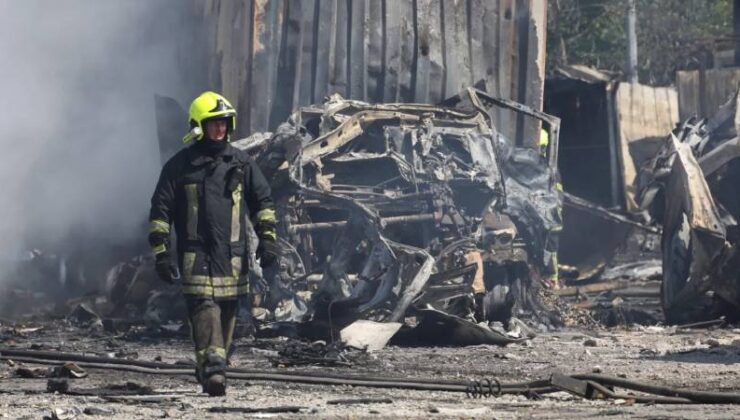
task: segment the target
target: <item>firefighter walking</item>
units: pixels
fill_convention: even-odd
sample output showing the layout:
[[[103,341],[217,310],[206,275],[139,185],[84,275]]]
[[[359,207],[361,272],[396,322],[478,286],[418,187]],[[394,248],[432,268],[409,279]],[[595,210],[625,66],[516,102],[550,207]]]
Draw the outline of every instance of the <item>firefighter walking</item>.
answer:
[[[156,257],[156,270],[161,279],[171,284],[181,277],[196,355],[196,377],[210,396],[225,395],[227,354],[231,343],[238,307],[238,297],[248,293],[248,256],[245,217],[250,217],[260,240],[256,252],[262,266],[272,265],[277,256],[275,211],[268,182],[252,159],[228,143],[236,125],[236,111],[224,96],[206,91],[192,102],[189,114],[191,131],[182,139],[193,144],[177,153],[164,166],[151,201],[149,242]],[[174,261],[170,238],[171,225],[175,227],[177,266]]]

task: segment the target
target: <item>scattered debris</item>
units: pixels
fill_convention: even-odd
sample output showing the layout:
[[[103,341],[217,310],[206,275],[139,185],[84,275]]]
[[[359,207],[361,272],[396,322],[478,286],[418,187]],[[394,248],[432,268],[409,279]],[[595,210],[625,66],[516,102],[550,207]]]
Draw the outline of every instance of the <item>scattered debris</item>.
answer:
[[[50,416],[45,416],[44,419],[59,420],[69,420],[74,419],[82,415],[82,411],[77,407],[69,407],[65,408],[52,408]]]
[[[581,286],[566,287],[553,292],[559,296],[573,296],[582,295],[590,293],[595,293],[629,288],[634,285],[632,281],[615,281],[611,282],[602,282]]]
[[[123,384],[111,384],[102,389],[105,391],[111,391],[116,392],[120,394],[143,395],[150,395],[154,394],[154,390],[148,386],[129,381]]]
[[[109,402],[137,404],[142,403],[159,403],[171,401],[175,401],[183,397],[179,395],[157,394],[159,395],[100,395],[99,397]]]
[[[590,310],[591,314],[600,324],[608,327],[612,327],[620,325],[631,325],[635,324],[642,325],[654,325],[658,324],[661,318],[659,308],[652,311],[650,307],[646,307],[642,304],[633,304],[618,297],[608,302],[600,302],[595,304]]]
[[[351,366],[362,359],[366,359],[366,353],[362,350],[344,345],[341,341],[328,344],[323,341],[317,341],[310,343],[297,340],[288,340],[278,352],[276,357],[271,357],[272,364],[275,366],[282,366],[286,367],[291,366],[313,365],[326,366]]]
[[[356,399],[349,399],[331,400],[327,401],[327,405],[347,405],[370,404],[389,404],[393,403],[393,400],[389,398],[358,398]]]
[[[676,330],[680,330],[697,329],[706,328],[721,327],[727,324],[726,320],[723,317],[718,319],[712,320],[694,323],[680,325],[676,326]]]
[[[70,312],[67,318],[68,320],[76,325],[86,327],[92,325],[93,323],[100,322],[102,326],[102,321],[99,315],[92,310],[88,305],[84,303],[80,303]]]
[[[621,279],[630,279],[632,282],[659,279],[661,279],[662,271],[661,261],[656,259],[647,259],[649,260],[638,261],[619,265],[607,268],[599,277],[600,281],[611,281]]]
[[[52,378],[47,381],[47,386],[46,391],[52,393],[56,392],[60,393],[64,393],[68,392],[69,388],[69,381],[65,378]]]
[[[97,407],[87,407],[83,409],[83,414],[91,416],[106,416],[104,417],[112,416],[115,414],[115,410],[110,410],[104,409]]]
[[[432,309],[419,310],[420,320],[415,327],[402,328],[392,340],[392,344],[403,345],[455,346],[487,344],[502,346],[523,341],[525,339],[516,339],[496,331],[485,324],[479,324]]]
[[[583,345],[587,347],[595,347],[599,344],[598,343],[595,339],[588,339],[584,341]]]
[[[490,409],[487,407],[477,407],[473,408],[457,407],[433,406],[429,408],[429,413],[440,414],[452,417],[464,418],[487,417],[491,415]]]
[[[382,349],[398,331],[403,324],[397,323],[382,323],[366,320],[358,320],[342,329],[340,333],[341,341],[346,345],[352,347],[365,349],[368,351],[374,351]]]
[[[16,375],[23,378],[69,378],[76,379],[88,377],[88,373],[83,369],[73,363],[66,363],[60,366],[55,366],[47,368],[31,368],[24,366],[18,367],[15,371]]]
[[[218,406],[214,407],[211,407],[207,410],[212,413],[238,413],[245,414],[266,413],[270,414],[281,413],[298,413],[302,410],[307,410],[307,407],[295,406],[261,407],[263,408],[237,407],[229,407]]]

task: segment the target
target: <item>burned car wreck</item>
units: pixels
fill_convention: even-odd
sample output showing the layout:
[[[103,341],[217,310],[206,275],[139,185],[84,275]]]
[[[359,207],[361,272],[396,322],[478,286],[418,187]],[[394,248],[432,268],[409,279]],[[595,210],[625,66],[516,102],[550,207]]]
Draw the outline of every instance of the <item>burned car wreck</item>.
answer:
[[[648,210],[651,219],[662,226],[662,251],[663,279],[661,290],[663,310],[667,321],[674,323],[696,322],[723,316],[737,320],[740,304],[740,256],[738,252],[740,209],[740,203],[737,186],[740,179],[740,132],[738,128],[738,95],[737,93],[709,120],[692,118],[684,122],[667,138],[659,151],[641,171],[638,180],[639,202],[642,209]]]
[[[455,344],[506,343],[511,339],[482,325],[491,321],[507,325],[513,317],[526,317],[550,325],[560,321],[538,301],[540,277],[548,268],[560,228],[561,194],[556,187],[556,160],[558,119],[511,102],[491,97],[471,87],[456,98],[454,107],[413,104],[370,104],[331,96],[324,104],[299,109],[271,135],[260,133],[232,144],[252,153],[271,184],[278,209],[282,254],[280,265],[261,274],[268,284],[262,305],[271,311],[271,328],[284,332],[287,324],[298,325],[298,334],[327,337],[358,320],[398,325],[387,338],[400,328],[394,339]],[[496,130],[486,110],[496,105],[546,122],[551,134],[549,161],[533,148],[516,147]],[[452,339],[438,329],[444,324],[473,329],[474,333]]]

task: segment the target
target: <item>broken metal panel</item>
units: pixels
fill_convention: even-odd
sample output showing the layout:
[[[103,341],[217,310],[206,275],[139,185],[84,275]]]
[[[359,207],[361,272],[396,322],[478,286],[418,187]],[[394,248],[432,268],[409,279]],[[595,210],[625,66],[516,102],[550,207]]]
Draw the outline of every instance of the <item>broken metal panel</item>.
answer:
[[[470,322],[460,317],[432,309],[423,309],[419,311],[420,319],[418,326],[412,329],[401,329],[398,334],[391,339],[391,344],[410,344],[415,345],[422,344],[434,346],[465,346],[486,344],[504,346],[525,340],[513,338],[481,325]],[[439,333],[444,330],[444,334]]]
[[[740,137],[725,143],[710,152],[701,159],[700,164],[702,171],[706,176],[710,176],[733,160],[737,159],[740,155]]]
[[[387,322],[381,323],[365,320],[358,320],[341,330],[340,337],[343,343],[348,346],[367,350],[368,351],[375,351],[380,350],[385,347],[390,340],[398,331],[403,324],[395,322]]]
[[[671,323],[701,320],[712,316],[714,312],[734,314],[740,305],[740,289],[737,245],[737,222],[740,211],[737,201],[738,164],[732,152],[738,140],[735,126],[737,110],[737,97],[732,97],[710,121],[689,119],[665,141],[664,145],[640,174],[640,193],[638,197],[642,208],[649,209],[653,217],[663,225],[662,251],[664,276],[661,293],[666,317]],[[725,153],[728,159],[719,159],[717,153]],[[712,173],[702,172],[705,167]],[[712,292],[714,297],[710,297],[706,292]]]
[[[675,158],[665,192],[666,201],[663,242],[663,270],[665,274],[663,286],[663,302],[666,319],[675,320],[685,304],[695,302],[700,295],[711,288],[710,273],[725,243],[725,234],[724,227],[720,222],[719,212],[715,205],[701,170],[688,145],[679,143],[672,134],[670,138],[675,154]],[[677,272],[677,263],[681,269],[685,267],[683,258],[687,259],[688,269],[687,278],[683,279],[683,272]],[[676,254],[681,246],[686,246],[682,259]],[[685,229],[690,228],[687,245]]]
[[[544,67],[546,3],[532,0],[463,0],[450,3],[443,0],[404,0],[394,1],[368,0],[253,0],[239,1],[211,0],[195,8],[194,26],[206,42],[197,53],[209,57],[204,64],[190,62],[192,54],[183,54],[183,67],[205,67],[208,80],[203,83],[211,89],[220,91],[237,104],[240,114],[237,120],[239,133],[273,130],[288,117],[291,110],[323,101],[325,96],[338,93],[345,97],[371,102],[409,102],[436,103],[456,93],[476,80],[486,79],[492,94],[541,109]],[[536,121],[521,120],[517,131],[517,114],[502,109],[493,117],[500,132],[522,145],[536,147],[537,138]]]

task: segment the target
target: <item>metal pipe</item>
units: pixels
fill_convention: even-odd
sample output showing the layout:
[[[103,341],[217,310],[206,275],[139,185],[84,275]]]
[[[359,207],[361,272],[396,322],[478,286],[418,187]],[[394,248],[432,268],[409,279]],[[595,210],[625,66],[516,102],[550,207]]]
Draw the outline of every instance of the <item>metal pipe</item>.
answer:
[[[75,353],[44,351],[12,349],[0,349],[0,359],[11,359],[17,361],[23,361],[23,359],[30,359],[37,363],[48,361],[57,363],[64,362],[94,363],[108,365],[119,365],[140,367],[145,369],[163,371],[184,369],[192,374],[194,366],[172,364],[161,362],[154,362],[138,360],[133,360],[96,356]],[[395,378],[372,376],[351,376],[328,373],[296,372],[289,372],[289,375],[311,377],[326,377],[338,379],[361,379],[383,381],[408,381],[438,384],[468,385],[466,381],[438,379],[408,378]],[[539,380],[541,381],[514,383],[501,386],[523,388],[527,386],[534,387],[541,387],[549,385],[547,380]],[[227,368],[227,372],[232,373],[257,374],[271,374],[271,371],[234,368]],[[146,370],[142,373],[151,373]]]
[[[658,227],[651,226],[629,219],[627,216],[611,211],[567,192],[563,192],[564,205],[573,208],[579,209],[606,220],[610,220],[616,223],[620,223],[632,226],[656,234],[662,232]]]
[[[323,222],[291,225],[288,229],[289,234],[337,229],[343,227],[347,224],[347,221],[333,221],[331,222]],[[433,221],[435,217],[433,213],[423,213],[425,214],[413,215],[397,216],[385,217],[381,219],[385,224],[389,225],[405,223],[420,223],[429,221]]]
[[[590,380],[604,385],[608,385],[661,396],[685,398],[697,403],[714,404],[740,404],[740,394],[731,393],[685,390],[656,385],[634,381],[622,378],[598,374],[583,374],[572,376],[577,379]]]
[[[606,397],[613,399],[624,399],[626,400],[631,399],[638,403],[661,404],[690,404],[694,402],[685,398],[659,396],[624,395],[616,393],[600,383],[595,381],[586,381],[589,385]]]
[[[279,373],[267,371],[257,371],[227,368],[228,376],[234,379],[291,382],[322,385],[340,385],[456,392],[465,392],[469,394],[479,387],[485,392],[487,388],[495,389],[495,394],[527,394],[533,392],[542,394],[559,390],[546,380],[507,384],[495,382],[495,387],[475,381],[460,381],[426,380],[321,374],[311,374],[300,372]],[[70,353],[35,351],[8,349],[0,349],[0,359],[39,364],[56,364],[72,361],[85,368],[119,370],[150,374],[185,375],[193,374],[193,367],[184,368],[177,365],[158,362],[135,361]],[[664,401],[673,403],[740,404],[740,394],[720,392],[685,390],[656,385],[600,374],[576,374],[572,378],[597,383],[603,386],[612,386],[671,398]],[[659,402],[660,399],[640,396],[636,401]]]
[[[435,380],[422,380],[350,376],[332,375],[309,375],[298,373],[255,372],[250,371],[242,372],[237,369],[227,369],[228,378],[232,379],[252,381],[262,380],[267,381],[299,383],[317,385],[346,385],[379,388],[406,389],[428,391],[462,392],[469,393],[475,388],[475,382],[454,382]],[[82,368],[127,371],[138,373],[149,374],[179,376],[190,376],[194,374],[193,368],[180,368],[176,365],[162,364],[171,367],[167,369],[148,368],[116,360],[117,363],[101,363],[77,361],[77,365]],[[501,384],[500,394],[528,394],[533,392],[541,394],[558,391],[543,381],[534,381],[529,383],[513,384]],[[67,359],[59,360],[24,357],[14,357],[3,355],[0,359],[11,359],[19,362],[52,365],[62,363]]]

